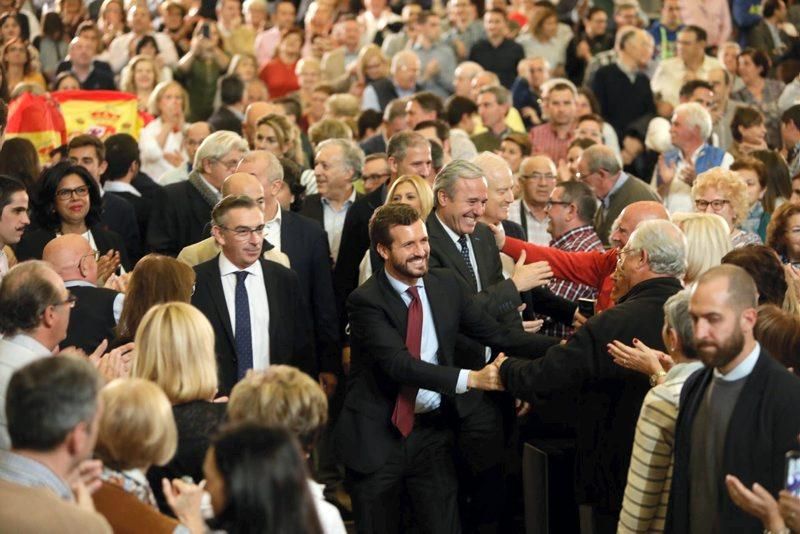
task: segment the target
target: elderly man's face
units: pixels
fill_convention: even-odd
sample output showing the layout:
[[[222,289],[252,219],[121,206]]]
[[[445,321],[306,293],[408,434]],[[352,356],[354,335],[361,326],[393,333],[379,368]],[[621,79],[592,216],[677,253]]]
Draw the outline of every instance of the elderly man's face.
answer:
[[[439,205],[437,213],[444,223],[459,236],[473,233],[479,219],[484,213],[488,199],[487,183],[481,178],[475,179],[458,179],[455,184],[453,197],[449,197],[444,190],[438,191],[438,199]]]
[[[399,62],[393,73],[395,83],[401,88],[405,90],[412,90],[416,85],[420,70],[420,65],[419,60],[412,58],[410,56]]]
[[[509,215],[509,206],[514,201],[513,188],[513,177],[509,167],[494,169],[488,173],[487,203],[485,210],[484,217],[496,223],[495,224],[507,219]]]

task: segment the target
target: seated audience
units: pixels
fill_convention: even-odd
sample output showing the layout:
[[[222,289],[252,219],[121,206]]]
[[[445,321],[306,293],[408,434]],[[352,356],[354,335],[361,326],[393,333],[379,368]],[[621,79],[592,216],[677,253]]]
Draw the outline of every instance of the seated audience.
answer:
[[[103,462],[100,487],[93,496],[96,508],[116,531],[132,527],[131,522],[135,520],[136,528],[156,533],[172,533],[179,524],[176,520],[159,512],[153,492],[145,475],[150,466],[166,464],[175,452],[177,444],[177,430],[168,399],[162,390],[155,384],[143,379],[129,378],[114,380],[101,390],[99,397],[102,408],[98,423],[95,457]]]

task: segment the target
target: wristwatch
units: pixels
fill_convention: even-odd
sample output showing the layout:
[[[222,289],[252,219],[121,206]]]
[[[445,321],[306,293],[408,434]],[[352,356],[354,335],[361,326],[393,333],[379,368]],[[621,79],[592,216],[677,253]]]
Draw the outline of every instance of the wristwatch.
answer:
[[[651,387],[655,387],[658,383],[659,379],[667,374],[664,370],[659,370],[654,374],[650,375],[649,380],[649,382]]]

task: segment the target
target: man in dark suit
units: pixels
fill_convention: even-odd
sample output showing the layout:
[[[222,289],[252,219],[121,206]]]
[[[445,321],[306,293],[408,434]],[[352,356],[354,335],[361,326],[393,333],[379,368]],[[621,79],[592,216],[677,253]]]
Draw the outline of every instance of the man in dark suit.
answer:
[[[128,201],[117,196],[105,194],[101,182],[101,178],[107,167],[105,145],[97,136],[82,134],[72,138],[68,145],[68,157],[74,164],[79,165],[87,169],[98,186],[102,200],[102,206],[101,221],[111,230],[117,233],[123,238],[128,257],[132,265],[142,256],[143,252],[142,238],[137,221],[135,209]]]
[[[86,239],[76,234],[64,234],[53,239],[44,247],[42,259],[50,264],[62,279],[65,286],[77,299],[71,313],[66,338],[60,343],[61,347],[75,346],[88,354],[92,354],[104,339],[110,341],[115,338],[114,330],[119,320],[123,308],[124,295],[114,290],[97,286],[97,256]]]
[[[462,281],[451,270],[428,270],[429,246],[426,228],[415,209],[399,204],[381,207],[376,213],[369,233],[385,265],[351,295],[347,303],[352,331],[352,364],[345,404],[337,429],[337,447],[348,469],[358,533],[392,533],[401,530],[399,498],[404,489],[409,495],[415,518],[423,532],[460,532],[457,505],[457,484],[453,465],[452,439],[448,426],[453,396],[461,396],[471,388],[498,388],[497,378],[486,364],[477,369],[463,368],[457,362],[455,342],[457,332],[464,332],[486,344],[535,357],[557,340],[504,327],[487,314],[483,306],[471,298]]]
[[[272,364],[286,364],[294,366],[315,377],[316,371],[312,339],[309,329],[310,320],[296,274],[279,264],[262,259],[264,216],[256,201],[246,196],[229,196],[216,205],[212,214],[213,224],[212,233],[222,250],[217,257],[195,267],[197,278],[192,303],[206,315],[215,330],[220,394],[227,394],[248,369],[264,369]]]
[[[212,208],[221,199],[220,190],[225,178],[235,170],[236,166],[248,149],[246,141],[232,132],[222,131],[213,133],[203,141],[197,151],[193,168],[188,180],[164,187],[159,193],[152,209],[149,224],[147,241],[152,251],[175,257],[185,247],[200,241],[209,236],[208,224]]]
[[[675,435],[673,479],[665,532],[680,533],[721,532],[766,532],[759,520],[737,507],[729,492],[737,497],[757,483],[774,496],[785,486],[785,452],[797,448],[797,436],[800,431],[800,380],[769,355],[754,338],[753,330],[757,320],[758,295],[756,285],[746,271],[735,265],[720,265],[701,275],[691,297],[689,310],[694,326],[694,340],[699,359],[707,366],[688,378],[682,390]]]
[[[327,233],[332,261],[336,263],[339,252],[343,229],[347,213],[356,200],[363,197],[354,190],[353,182],[361,176],[365,157],[363,152],[354,142],[343,139],[329,139],[319,144],[316,148],[314,172],[316,179],[318,193],[310,195],[305,199],[301,213],[319,222]]]
[[[86,36],[78,35],[70,42],[68,59],[62,60],[57,67],[56,74],[64,72],[71,72],[78,80],[82,90],[115,90],[114,74],[110,65],[106,62],[95,59],[96,51],[96,45]]]
[[[630,459],[635,428],[643,399],[649,388],[646,376],[614,364],[606,346],[616,339],[630,346],[635,338],[658,350],[664,350],[661,332],[663,324],[663,304],[668,298],[682,289],[681,279],[686,265],[685,238],[679,229],[669,221],[651,220],[640,224],[620,253],[614,278],[617,305],[591,318],[564,344],[550,348],[543,358],[533,361],[499,358],[494,362],[499,368],[506,391],[535,405],[564,392],[575,392],[578,405],[576,417],[577,449],[576,454],[576,499],[593,518],[595,533],[616,532]]]
[[[387,152],[391,175],[389,181],[379,188],[353,204],[345,219],[340,246],[340,258],[334,270],[334,283],[342,319],[345,299],[358,284],[359,264],[369,246],[368,222],[374,210],[385,203],[387,192],[392,183],[400,176],[406,174],[416,174],[432,181],[433,174],[430,144],[420,133],[409,131],[404,131],[395,135],[390,139]]]
[[[264,189],[265,238],[274,248],[288,256],[291,269],[297,274],[305,301],[310,305],[316,352],[320,371],[319,378],[323,388],[328,395],[332,394],[337,384],[337,374],[341,372],[341,347],[339,339],[338,318],[334,297],[329,248],[326,234],[319,224],[305,216],[281,209],[276,196],[283,185],[283,169],[279,160],[269,152],[256,150],[248,153],[238,165],[237,172],[251,174],[259,180]]]
[[[109,198],[116,196],[128,202],[133,208],[135,213],[140,235],[147,235],[153,196],[147,197],[132,183],[140,170],[140,155],[138,143],[130,134],[120,133],[108,137],[104,143],[106,153],[107,165],[103,174],[104,190]],[[156,190],[161,190],[160,186],[156,184]]]
[[[549,266],[541,263],[517,266],[512,277],[506,280],[503,276],[499,251],[487,226],[477,221],[484,214],[488,193],[484,173],[477,165],[461,160],[454,160],[437,175],[434,187],[434,212],[428,217],[427,225],[431,245],[431,266],[450,268],[459,276],[476,298],[495,319],[512,328],[523,330],[518,310],[522,303],[520,292],[547,284],[550,276]],[[469,512],[478,514],[469,523],[481,525],[498,523],[502,502],[503,484],[501,464],[505,447],[505,433],[497,431],[504,416],[510,417],[511,406],[508,397],[496,394],[484,395],[479,392],[472,392],[456,400],[461,420],[457,437],[460,453],[466,467],[462,471],[462,490],[474,501]],[[457,341],[456,363],[465,368],[479,369],[492,357],[491,350],[462,334]],[[568,305],[569,313],[574,314],[574,306]]]
[[[245,86],[237,74],[230,74],[223,77],[220,82],[220,93],[221,105],[211,116],[208,120],[214,131],[220,131],[225,130],[233,132],[241,136],[245,110],[244,98]]]

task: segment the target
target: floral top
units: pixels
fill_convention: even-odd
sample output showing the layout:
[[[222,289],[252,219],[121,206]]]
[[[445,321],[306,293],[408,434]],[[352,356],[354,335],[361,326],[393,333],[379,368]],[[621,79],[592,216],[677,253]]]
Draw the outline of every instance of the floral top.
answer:
[[[758,235],[752,232],[737,229],[731,237],[733,248],[736,249],[751,245],[758,245],[762,244],[762,241]]]
[[[139,469],[134,469],[123,471],[114,470],[104,465],[101,476],[101,480],[122,489],[126,492],[136,496],[140,501],[153,507],[157,508],[155,497],[144,473]]]

